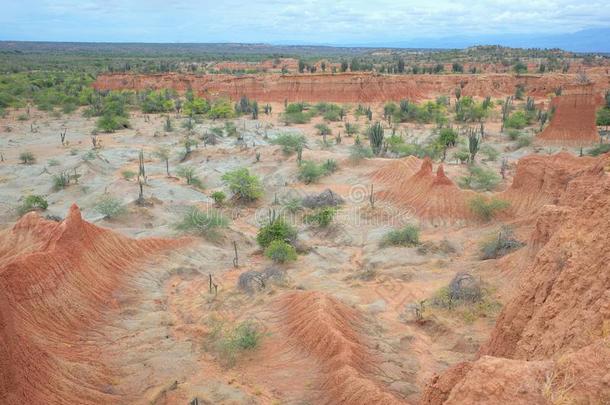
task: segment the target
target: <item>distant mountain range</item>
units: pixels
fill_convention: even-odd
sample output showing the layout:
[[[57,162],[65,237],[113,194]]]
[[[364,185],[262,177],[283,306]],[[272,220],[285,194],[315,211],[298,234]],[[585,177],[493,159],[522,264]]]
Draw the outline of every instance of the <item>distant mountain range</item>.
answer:
[[[399,41],[360,43],[347,43],[325,44],[323,45],[339,46],[396,48],[461,49],[479,45],[498,45],[517,48],[557,48],[574,52],[587,52],[610,53],[610,27],[600,29],[589,29],[567,34],[541,35],[531,34],[504,34],[482,35],[454,35],[450,37],[426,38],[411,38]],[[293,42],[289,44],[295,45],[299,42]],[[290,42],[282,42],[284,46]]]

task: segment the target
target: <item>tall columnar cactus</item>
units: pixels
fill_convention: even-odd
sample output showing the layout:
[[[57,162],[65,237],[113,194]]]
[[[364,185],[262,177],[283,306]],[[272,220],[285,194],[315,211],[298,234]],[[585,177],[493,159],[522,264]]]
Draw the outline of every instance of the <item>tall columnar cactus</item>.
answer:
[[[384,137],[384,130],[380,122],[377,122],[369,128],[368,135],[371,148],[376,155],[380,154],[382,150]]]
[[[469,142],[468,142],[470,157],[470,164],[474,163],[476,155],[479,149],[480,145],[480,136],[475,132],[477,131],[470,131],[468,137]]]
[[[512,96],[508,96],[502,106],[502,121],[501,132],[505,131],[504,130],[504,124],[509,115],[511,110],[513,97]]]

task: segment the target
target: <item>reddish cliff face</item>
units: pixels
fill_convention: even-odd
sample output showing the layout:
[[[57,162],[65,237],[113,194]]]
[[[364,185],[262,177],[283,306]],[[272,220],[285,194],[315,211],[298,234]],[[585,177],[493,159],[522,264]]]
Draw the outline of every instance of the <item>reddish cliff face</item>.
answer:
[[[596,112],[601,103],[600,97],[595,94],[570,94],[556,97],[551,101],[551,106],[555,111],[549,125],[536,137],[537,141],[548,144],[554,144],[576,146],[584,146],[593,144],[599,142],[599,135],[595,124],[596,120]]]
[[[105,391],[115,376],[99,358],[99,349],[84,337],[87,330],[97,324],[104,312],[113,306],[112,292],[121,285],[141,257],[175,245],[179,242],[159,240],[132,240],[83,221],[78,207],[73,206],[65,220],[61,223],[45,220],[34,213],[27,214],[13,228],[0,232],[0,403],[13,404],[34,403],[57,404],[64,403],[85,404],[116,403],[118,398]]]
[[[534,244],[541,246],[522,275],[522,281],[515,295],[502,312],[490,339],[480,352],[481,357],[474,362],[460,365],[433,379],[427,388],[422,402],[429,404],[504,403],[607,403],[610,399],[610,266],[610,181],[606,178],[599,180],[584,202],[578,207],[566,207],[556,210],[545,208],[539,229],[534,232]],[[560,224],[548,225],[549,216]]]
[[[575,75],[514,76],[509,74],[453,75],[383,75],[364,73],[287,75],[272,74],[235,76],[229,75],[203,75],[170,73],[153,75],[135,74],[104,74],[99,76],[93,86],[98,89],[107,90],[130,89],[134,90],[171,88],[181,92],[191,88],[201,96],[210,98],[225,96],[237,101],[242,95],[263,102],[305,101],[364,102],[381,102],[404,99],[417,100],[428,99],[442,94],[446,95],[453,94],[457,87],[462,87],[462,95],[501,97],[514,94],[516,86],[520,84],[525,86],[527,94],[537,97],[545,97],[559,87],[566,89],[577,87]],[[591,76],[594,81],[593,90],[601,93],[607,84],[607,76]]]

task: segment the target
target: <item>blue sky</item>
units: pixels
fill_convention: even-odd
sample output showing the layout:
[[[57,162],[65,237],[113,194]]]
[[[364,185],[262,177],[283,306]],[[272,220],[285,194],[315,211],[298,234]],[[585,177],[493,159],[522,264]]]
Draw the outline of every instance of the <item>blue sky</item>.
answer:
[[[610,26],[610,6],[608,1],[536,0],[490,0],[478,1],[448,0],[395,0],[389,1],[333,0],[321,1],[315,0],[285,1],[273,0],[251,1],[218,0],[214,1],[155,0],[0,0],[0,40],[88,41],[129,42],[246,42],[336,44],[390,43],[412,38],[452,37],[458,35],[476,36],[506,34],[542,35],[568,33],[591,28],[605,28]]]

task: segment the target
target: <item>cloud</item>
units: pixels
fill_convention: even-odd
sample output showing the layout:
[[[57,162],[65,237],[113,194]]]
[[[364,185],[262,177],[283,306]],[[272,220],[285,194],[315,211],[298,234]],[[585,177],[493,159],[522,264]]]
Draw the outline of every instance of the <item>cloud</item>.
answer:
[[[400,1],[336,0],[332,2],[319,0],[246,2],[233,0],[218,1],[152,0],[23,0],[5,5],[0,16],[0,35],[1,39],[88,41],[197,42],[231,41],[240,42],[268,42],[297,41],[313,43],[345,43],[385,41],[389,42],[412,38],[515,33],[530,34],[574,32],[581,29],[607,27],[610,20],[610,9],[606,1],[544,0],[487,0],[481,1],[447,0],[428,1],[404,0]]]

